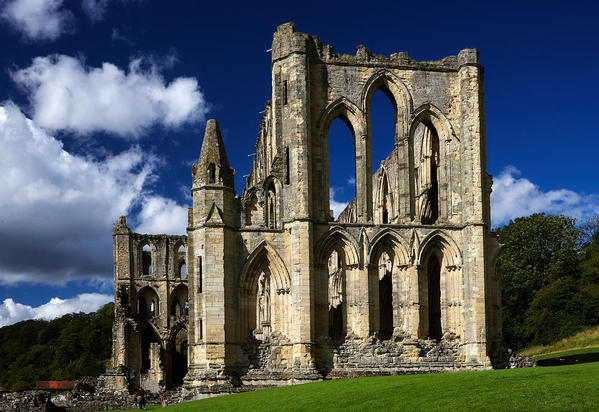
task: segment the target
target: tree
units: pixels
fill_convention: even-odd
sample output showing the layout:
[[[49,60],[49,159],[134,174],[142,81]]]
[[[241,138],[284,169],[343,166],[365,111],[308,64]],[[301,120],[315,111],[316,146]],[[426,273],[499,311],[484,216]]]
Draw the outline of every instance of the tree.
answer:
[[[104,372],[105,364],[111,353],[112,327],[114,306],[110,302],[95,313],[87,314],[70,314],[51,321],[31,320],[0,328],[0,382],[4,382],[11,391],[32,389],[37,380],[73,380],[88,375],[97,376]]]
[[[599,284],[586,284],[572,278],[558,280],[536,292],[535,296],[527,311],[525,327],[528,335],[532,337],[531,344],[538,344],[547,345],[572,335],[589,326],[599,324]]]
[[[583,256],[582,251],[582,234],[575,224],[575,220],[562,216],[534,214],[530,216],[518,218],[512,221],[507,225],[497,230],[499,243],[503,245],[499,258],[499,268],[502,278],[503,327],[505,339],[508,346],[517,350],[527,345],[534,337],[525,325],[527,311],[538,290],[560,279],[578,278]]]

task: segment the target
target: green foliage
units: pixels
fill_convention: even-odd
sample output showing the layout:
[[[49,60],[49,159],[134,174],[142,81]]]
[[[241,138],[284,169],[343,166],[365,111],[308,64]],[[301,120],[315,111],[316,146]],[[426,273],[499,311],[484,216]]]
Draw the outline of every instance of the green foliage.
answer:
[[[534,214],[527,217],[518,218],[497,230],[499,242],[504,245],[499,258],[499,268],[502,278],[503,315],[504,320],[503,329],[506,342],[510,348],[520,349],[530,344],[548,344],[568,336],[588,326],[599,323],[599,305],[592,302],[598,298],[599,272],[599,220],[595,219],[580,227],[576,226],[575,220],[562,216]]]
[[[526,322],[525,327],[528,334],[533,337],[532,341],[537,344],[547,345],[577,333],[589,325],[599,324],[599,284],[585,284],[570,278],[558,280],[536,292],[535,296],[526,314]]]
[[[104,372],[106,361],[110,358],[112,339],[112,327],[114,308],[113,303],[109,303],[94,313],[86,314],[70,314],[51,321],[31,320],[0,328],[0,380],[9,390],[16,391],[34,388],[36,380],[74,380],[84,376],[97,376]]]

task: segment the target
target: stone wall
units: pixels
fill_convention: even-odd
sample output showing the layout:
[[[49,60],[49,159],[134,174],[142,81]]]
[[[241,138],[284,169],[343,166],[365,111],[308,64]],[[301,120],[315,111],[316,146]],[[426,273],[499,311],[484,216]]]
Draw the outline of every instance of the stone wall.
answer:
[[[192,166],[192,207],[189,211],[187,237],[131,233],[123,216],[114,226],[116,315],[110,388],[142,383],[152,390],[164,390],[174,384],[177,370],[188,370],[183,384],[190,397],[334,377],[490,368],[507,362],[502,345],[499,280],[494,268],[499,246],[490,228],[490,194],[492,179],[487,173],[483,101],[483,72],[476,50],[466,49],[436,62],[415,62],[404,52],[379,57],[360,45],[353,56],[339,55],[317,37],[297,32],[292,22],[277,27],[272,44],[272,95],[262,115],[252,166],[244,191],[236,197],[233,170],[229,164],[218,122],[208,120],[197,163]],[[330,173],[328,127],[338,117],[348,125],[354,140],[356,180],[356,196],[336,222],[330,212]],[[394,148],[380,165],[373,165],[370,100],[378,89],[386,93],[394,108]],[[171,317],[171,307],[180,296],[185,296],[185,316]],[[143,245],[150,245],[153,275],[145,274]],[[187,365],[174,363],[183,353],[180,331],[186,332]],[[177,279],[176,270],[183,259],[190,276]],[[140,298],[146,303],[145,316],[141,314]],[[186,249],[183,256],[176,249],[180,245]]]

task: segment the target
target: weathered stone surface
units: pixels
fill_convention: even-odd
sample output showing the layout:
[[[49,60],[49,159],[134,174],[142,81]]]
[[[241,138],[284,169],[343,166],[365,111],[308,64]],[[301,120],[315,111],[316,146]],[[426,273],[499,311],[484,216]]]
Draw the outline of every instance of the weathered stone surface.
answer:
[[[208,121],[198,161],[192,168],[192,207],[189,212],[187,236],[151,235],[132,233],[122,216],[113,229],[115,269],[116,314],[112,364],[101,384],[106,391],[132,391],[141,383],[150,391],[162,391],[183,382],[183,389],[166,397],[165,402],[333,377],[480,369],[507,362],[502,344],[499,283],[494,264],[500,246],[490,228],[491,176],[486,173],[483,73],[476,50],[467,49],[436,62],[415,62],[403,51],[384,58],[359,45],[355,56],[340,56],[317,37],[297,32],[292,22],[278,27],[272,43],[272,97],[263,110],[251,171],[242,194],[236,198],[233,177],[216,120]],[[330,211],[329,156],[328,127],[339,116],[349,127],[354,139],[356,176],[356,196],[335,222]],[[380,165],[372,165],[370,99],[380,89],[390,98],[395,109],[394,149]],[[178,271],[184,262],[189,276],[181,280]]]
[[[20,412],[25,411],[38,412],[46,412],[51,410],[50,397],[50,393],[46,391],[41,391],[34,390],[30,391],[7,393],[0,394],[0,411],[5,412]]]

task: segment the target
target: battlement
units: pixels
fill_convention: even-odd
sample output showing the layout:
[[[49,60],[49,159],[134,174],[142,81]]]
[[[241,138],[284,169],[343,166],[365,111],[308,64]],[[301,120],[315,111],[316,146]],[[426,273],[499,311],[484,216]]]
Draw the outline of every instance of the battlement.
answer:
[[[273,63],[294,53],[309,54],[327,64],[352,65],[369,65],[384,66],[407,69],[422,70],[456,70],[465,65],[479,65],[478,51],[474,49],[463,49],[456,55],[449,56],[437,61],[417,61],[410,58],[407,52],[400,52],[392,53],[389,57],[375,54],[363,45],[356,46],[356,55],[341,54],[337,54],[333,46],[327,44],[323,44],[319,37],[297,32],[292,21],[279,26],[273,36],[272,55]]]

